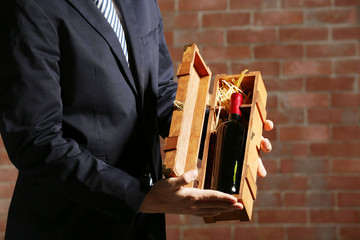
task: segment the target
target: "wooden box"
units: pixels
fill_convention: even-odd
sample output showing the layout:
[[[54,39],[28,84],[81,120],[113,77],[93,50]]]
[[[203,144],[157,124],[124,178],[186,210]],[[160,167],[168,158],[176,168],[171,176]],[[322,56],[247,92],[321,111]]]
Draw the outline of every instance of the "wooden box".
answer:
[[[207,188],[211,189],[217,178],[217,173],[218,163],[212,162],[213,149],[212,144],[216,131],[217,117],[221,108],[218,101],[219,88],[221,80],[236,79],[241,75],[216,75],[213,85],[211,94],[209,94],[209,88],[211,77],[211,72],[202,58],[196,45],[186,46],[184,53],[182,62],[179,67],[177,73],[179,80],[178,87],[170,130],[169,137],[165,138],[164,146],[165,156],[163,167],[163,174],[167,177],[179,176],[188,171],[194,169],[198,169],[199,173],[199,180],[186,187],[196,187],[202,189]],[[207,223],[230,220],[251,221],[253,203],[256,198],[257,187],[256,183],[257,171],[262,131],[266,118],[266,108],[267,93],[260,72],[251,72],[244,75],[240,88],[247,92],[252,92],[252,97],[247,104],[243,104],[242,111],[249,122],[244,159],[241,178],[239,194],[234,195],[244,206],[244,210],[238,210],[213,217],[203,219]],[[201,141],[204,141],[202,156],[202,160],[198,159]],[[205,120],[206,110],[210,113]]]

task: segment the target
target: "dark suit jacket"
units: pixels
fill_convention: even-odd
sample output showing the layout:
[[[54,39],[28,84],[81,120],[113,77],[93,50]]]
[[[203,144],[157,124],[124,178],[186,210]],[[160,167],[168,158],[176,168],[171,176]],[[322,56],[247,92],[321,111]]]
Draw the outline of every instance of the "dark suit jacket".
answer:
[[[114,31],[91,0],[10,0],[2,3],[1,10],[0,61],[0,130],[11,161],[20,170],[9,212],[6,234],[7,240],[50,239],[165,239],[164,218],[163,214],[140,214],[138,209],[150,187],[145,175],[150,172],[155,180],[161,179],[161,164],[158,134],[167,135],[177,85],[173,81],[173,67],[163,35],[163,24],[156,0],[117,0],[126,31],[131,70],[129,69]]]

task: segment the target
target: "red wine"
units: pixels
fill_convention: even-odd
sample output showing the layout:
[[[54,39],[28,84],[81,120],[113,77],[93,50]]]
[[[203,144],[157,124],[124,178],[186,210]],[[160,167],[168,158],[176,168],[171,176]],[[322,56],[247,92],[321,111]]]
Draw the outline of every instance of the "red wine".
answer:
[[[243,97],[240,93],[234,93],[231,97],[231,105],[230,109],[229,120],[221,124],[218,128],[216,134],[215,160],[219,165],[218,180],[216,185],[216,189],[223,192],[231,194],[235,194],[239,193],[239,189],[241,177],[244,158],[247,130],[246,122],[241,115],[240,107],[242,103]]]

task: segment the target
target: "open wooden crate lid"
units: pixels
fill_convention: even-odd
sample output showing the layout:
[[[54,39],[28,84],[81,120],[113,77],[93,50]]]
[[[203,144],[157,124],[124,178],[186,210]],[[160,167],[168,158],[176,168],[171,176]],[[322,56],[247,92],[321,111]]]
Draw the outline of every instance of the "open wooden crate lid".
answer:
[[[211,71],[206,65],[200,54],[197,45],[185,46],[182,62],[179,67],[177,74],[179,81],[170,130],[169,135],[165,140],[164,145],[165,157],[163,167],[163,174],[167,177],[180,176],[185,172],[196,168],[199,152],[201,137],[206,109],[206,105],[211,77]]]

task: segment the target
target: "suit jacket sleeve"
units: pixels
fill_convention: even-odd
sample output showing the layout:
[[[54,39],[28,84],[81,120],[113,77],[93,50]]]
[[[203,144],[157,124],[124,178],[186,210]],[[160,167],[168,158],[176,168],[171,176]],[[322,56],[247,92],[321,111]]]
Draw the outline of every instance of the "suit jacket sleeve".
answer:
[[[118,217],[125,221],[131,222],[143,200],[149,188],[138,180],[120,169],[113,167],[98,159],[85,149],[80,148],[76,141],[72,139],[65,139],[62,135],[62,108],[60,74],[61,56],[57,31],[39,6],[33,1],[28,5],[25,0],[23,6],[15,6],[15,1],[7,1],[7,6],[1,6],[10,14],[3,17],[3,28],[0,35],[1,43],[0,50],[1,70],[0,87],[0,130],[11,161],[18,168],[20,173],[47,187],[57,191],[80,203]]]

